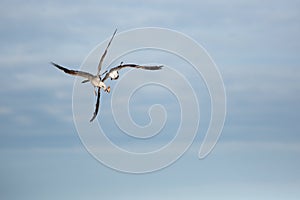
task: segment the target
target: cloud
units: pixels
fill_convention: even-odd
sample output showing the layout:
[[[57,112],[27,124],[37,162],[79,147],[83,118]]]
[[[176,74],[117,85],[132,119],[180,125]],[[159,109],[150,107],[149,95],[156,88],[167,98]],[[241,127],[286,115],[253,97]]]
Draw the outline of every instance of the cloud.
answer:
[[[45,197],[45,191],[52,200],[69,190],[69,199],[78,199],[78,195],[89,194],[94,197],[98,194],[113,199],[125,196],[143,198],[145,194],[143,188],[136,194],[136,185],[125,184],[137,178],[152,192],[145,193],[153,199],[167,196],[173,199],[189,196],[196,199],[202,195],[217,199],[231,197],[236,199],[258,193],[263,197],[274,199],[274,190],[279,196],[294,197],[299,196],[298,188],[299,184],[297,171],[299,154],[299,74],[299,1],[224,1],[190,1],[170,0],[162,1],[156,0],[144,2],[137,1],[124,1],[116,3],[109,1],[88,1],[32,1],[28,2],[0,1],[1,30],[0,63],[0,111],[2,175],[7,173],[2,185],[13,186],[4,194],[12,198],[19,193],[24,198],[31,199],[35,196]],[[85,151],[79,141],[72,119],[72,91],[74,79],[49,65],[50,60],[78,70],[85,57],[97,44],[110,36],[116,27],[120,31],[146,26],[160,26],[177,30],[191,36],[208,50],[219,67],[225,83],[228,101],[228,114],[223,133],[211,156],[203,161],[197,160],[197,156],[201,135],[197,137],[188,154],[168,169],[143,176],[131,176],[123,175],[97,165]],[[195,87],[201,111],[206,110],[206,115],[200,116],[209,119],[209,97],[204,85],[198,86],[200,78],[191,76],[194,72],[183,67],[187,65],[172,56],[151,52],[144,53],[125,61],[147,63],[162,62],[175,69],[184,69],[182,73]],[[152,101],[147,99],[149,93],[159,95],[158,100],[169,104],[164,91],[149,87],[136,94],[138,118],[148,114],[142,112]],[[117,134],[117,128],[107,126],[108,130],[116,132],[109,136],[126,147],[143,151],[143,143],[130,142]],[[104,106],[110,103],[110,96],[102,96],[102,105],[99,116],[99,123],[109,125],[111,110]],[[91,85],[86,85],[89,89],[90,100],[84,109],[89,109],[87,119],[82,116],[83,120],[88,120],[94,109],[94,98]],[[147,149],[162,145],[169,137],[162,137]],[[89,180],[90,185],[74,184],[74,180]],[[126,100],[126,93],[120,93],[119,100]],[[81,194],[71,193],[77,185]],[[65,181],[57,185],[58,174]],[[100,151],[111,153],[109,149],[98,147]],[[211,196],[212,191],[219,191],[218,195]],[[157,73],[157,79],[167,78]],[[180,83],[174,82],[173,87],[180,87]],[[173,109],[173,98],[168,106]],[[54,173],[45,175],[45,169]],[[57,171],[53,170],[53,166],[60,166]],[[112,190],[122,192],[117,196]],[[32,191],[42,191],[34,196]],[[50,180],[41,185],[42,179]],[[169,193],[175,189],[181,192]],[[180,90],[179,95],[184,95],[184,91]],[[100,169],[109,173],[99,173]],[[159,176],[161,183],[155,182]],[[14,184],[16,179],[18,184],[16,188]],[[142,59],[149,54],[149,59]],[[83,157],[78,155],[84,151]],[[15,177],[8,176],[16,173]]]
[[[300,146],[299,142],[295,141],[288,142],[276,141],[220,141],[216,146],[216,151],[225,152],[229,153],[238,151],[241,152],[250,152],[254,150],[263,152],[284,153],[288,154],[290,153],[294,153],[299,154],[300,152]]]
[[[13,113],[12,109],[10,107],[0,106],[0,115],[9,115]]]
[[[224,78],[227,85],[228,91],[236,94],[241,92],[243,97],[258,101],[276,101],[297,100],[298,96],[297,93],[300,89],[299,84],[295,84],[300,80],[299,70],[297,67],[285,66],[259,67],[245,65],[247,66],[233,67],[224,73]]]

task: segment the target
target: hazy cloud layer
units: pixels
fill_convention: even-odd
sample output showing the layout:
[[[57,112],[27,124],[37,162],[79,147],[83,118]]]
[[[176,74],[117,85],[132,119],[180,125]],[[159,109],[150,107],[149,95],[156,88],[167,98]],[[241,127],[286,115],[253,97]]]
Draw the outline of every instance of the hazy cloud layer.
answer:
[[[300,182],[299,171],[299,109],[300,76],[299,69],[300,2],[295,0],[285,1],[191,1],[155,1],[142,2],[138,1],[123,1],[119,2],[97,1],[1,1],[0,6],[1,43],[0,50],[0,122],[1,126],[0,137],[1,186],[3,199],[48,199],[55,199],[59,198],[74,199],[107,197],[107,199],[141,199],[146,196],[161,200],[166,197],[198,199],[202,197],[208,199],[218,199],[226,197],[239,200],[245,196],[257,199],[298,199],[300,195],[298,190]],[[51,61],[78,69],[83,61],[91,50],[110,36],[116,27],[120,32],[130,29],[150,26],[168,28],[183,32],[205,47],[218,66],[223,77],[227,94],[227,118],[222,136],[213,153],[206,160],[198,161],[196,153],[204,135],[198,135],[189,153],[165,171],[143,176],[133,176],[117,173],[100,165],[83,149],[72,120],[72,94],[74,79],[49,65]],[[207,128],[209,115],[209,98],[204,84],[198,85],[199,77],[191,76],[192,70],[181,71],[200,92],[197,96],[200,100],[200,108],[205,123],[199,127],[201,134]],[[153,101],[143,98],[145,92],[153,93],[153,88],[146,89],[130,103],[137,103],[133,118],[142,123],[147,123],[147,112],[142,111]],[[168,65],[180,70],[181,63],[170,55],[145,52],[128,58],[131,62],[142,61],[143,56],[150,54],[148,60],[165,58]],[[107,126],[111,121],[111,111],[104,108],[99,118]],[[125,146],[132,144],[125,139],[121,142],[116,135],[112,135],[113,140]],[[110,96],[102,96],[104,106],[110,104]],[[169,121],[169,128],[179,118],[173,117]],[[177,107],[174,101],[168,108]],[[94,102],[92,101],[89,109],[93,110]]]

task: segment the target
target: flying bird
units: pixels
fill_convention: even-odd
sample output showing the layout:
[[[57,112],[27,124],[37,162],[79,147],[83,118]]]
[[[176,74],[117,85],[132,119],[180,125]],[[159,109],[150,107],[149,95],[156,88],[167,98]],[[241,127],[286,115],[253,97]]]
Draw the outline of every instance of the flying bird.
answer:
[[[97,97],[95,108],[95,110],[92,117],[90,120],[91,123],[97,116],[99,110],[101,89],[108,93],[110,92],[110,86],[108,86],[103,82],[110,78],[112,80],[117,80],[119,77],[119,70],[123,69],[124,68],[134,68],[148,70],[158,70],[162,69],[163,65],[148,66],[133,64],[123,64],[123,62],[119,65],[110,69],[111,70],[107,70],[101,74],[100,74],[104,59],[107,53],[107,51],[117,31],[117,29],[116,29],[113,34],[106,48],[99,61],[97,73],[94,75],[88,72],[87,72],[76,70],[69,69],[57,64],[53,62],[51,62],[52,65],[68,74],[85,78],[82,82],[83,83],[89,82],[93,85],[95,90],[94,89],[95,94]],[[101,77],[104,75],[104,78]]]
[[[102,81],[104,82],[107,78],[110,78],[112,80],[117,80],[119,77],[119,73],[118,71],[122,69],[127,67],[134,68],[138,68],[146,70],[158,70],[162,68],[162,66],[144,66],[133,64],[125,64],[121,63],[119,66],[111,68],[108,72],[106,72],[104,77]]]

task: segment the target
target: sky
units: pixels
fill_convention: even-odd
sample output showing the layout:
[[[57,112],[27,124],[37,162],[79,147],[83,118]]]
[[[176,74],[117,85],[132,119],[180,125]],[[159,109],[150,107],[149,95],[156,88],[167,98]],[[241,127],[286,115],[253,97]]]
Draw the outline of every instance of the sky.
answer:
[[[256,1],[221,0],[205,1],[188,0],[184,1],[124,1],[0,1],[1,42],[0,51],[0,125],[0,197],[7,200],[28,199],[70,199],[74,200],[87,199],[206,199],[210,200],[219,199],[300,199],[300,127],[299,123],[300,99],[300,62],[299,58],[300,46],[300,1]],[[123,173],[112,169],[98,162],[85,148],[78,134],[73,120],[72,99],[73,87],[75,79],[62,73],[50,65],[51,61],[78,69],[93,49],[108,39],[117,27],[119,32],[144,27],[160,27],[182,32],[204,47],[218,67],[226,88],[227,106],[227,114],[221,137],[213,150],[206,158],[199,160],[197,154],[210,118],[210,109],[209,96],[202,81],[191,78],[190,82],[198,91],[199,105],[201,113],[201,124],[197,135],[192,145],[184,155],[170,166],[152,173],[140,174]],[[133,118],[139,125],[147,125],[149,119],[145,111],[153,104],[158,102],[165,106],[168,116],[162,136],[156,137],[153,146],[146,146],[146,141],[127,141],[113,121],[109,105],[112,97],[102,95],[103,109],[97,118],[103,125],[103,130],[113,130],[110,139],[119,145],[141,151],[157,147],[174,137],[174,129],[179,125],[178,106],[172,107],[176,100],[174,96],[162,89],[149,86],[141,89],[142,97],[135,93],[129,103]],[[125,57],[128,62],[161,62],[179,71],[187,64],[164,52],[146,51]],[[147,92],[163,94],[149,98]],[[187,70],[183,75],[190,78]]]

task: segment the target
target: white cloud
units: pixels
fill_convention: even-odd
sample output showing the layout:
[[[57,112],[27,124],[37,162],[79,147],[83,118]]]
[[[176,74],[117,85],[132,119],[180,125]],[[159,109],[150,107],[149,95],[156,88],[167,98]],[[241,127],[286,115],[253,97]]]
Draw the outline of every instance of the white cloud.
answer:
[[[296,141],[294,142],[274,141],[229,141],[225,142],[219,141],[216,146],[216,153],[219,152],[244,152],[259,151],[263,152],[284,153],[295,153],[299,154],[300,152],[300,143]]]
[[[54,73],[49,75],[45,73],[38,72],[38,73],[32,71],[32,73],[19,73],[15,74],[12,78],[15,79],[14,82],[15,84],[11,85],[9,89],[16,90],[28,90],[33,89],[46,90],[53,89],[60,90],[64,90],[65,93],[68,87],[71,92],[72,90],[72,84],[74,81],[74,77],[66,75],[67,74],[59,75],[59,74],[55,76]],[[64,73],[62,72],[57,70],[57,74],[58,73]],[[56,70],[54,67],[53,70]]]
[[[225,72],[224,73],[224,78],[227,90],[229,95],[237,95],[242,98],[247,98],[247,101],[254,101],[263,103],[268,102],[275,102],[296,101],[300,96],[296,94],[298,94],[300,90],[300,76],[299,69],[296,67],[280,66],[267,67],[247,66],[240,67],[233,67]]]
[[[22,115],[18,114],[14,116],[14,120],[17,125],[18,123],[18,126],[22,127],[26,126],[30,126],[33,125],[34,119],[33,121],[32,116],[26,115]]]
[[[13,110],[9,107],[4,106],[0,106],[0,115],[9,115],[13,113]]]
[[[40,106],[39,106],[41,111],[43,111],[46,115],[51,116],[57,119],[59,119],[63,122],[71,123],[73,122],[72,107],[69,105],[71,105],[71,101],[70,104],[64,105],[66,104],[61,103],[48,105],[44,104]]]

